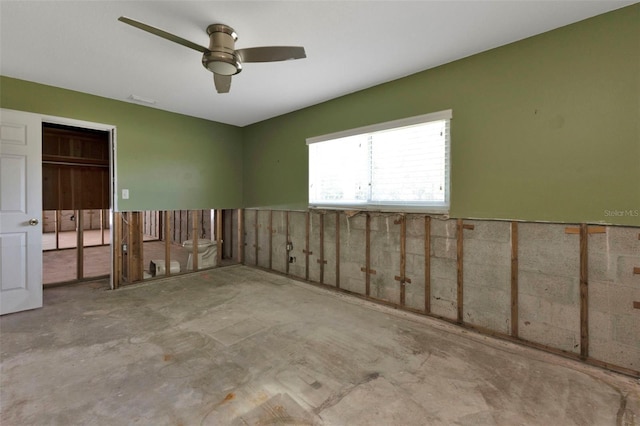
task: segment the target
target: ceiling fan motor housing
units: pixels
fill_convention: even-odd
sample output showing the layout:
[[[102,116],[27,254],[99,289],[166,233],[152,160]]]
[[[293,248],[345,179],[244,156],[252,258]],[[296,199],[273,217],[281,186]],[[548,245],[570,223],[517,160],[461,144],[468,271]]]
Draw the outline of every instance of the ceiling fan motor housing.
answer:
[[[203,66],[212,72],[222,75],[233,75],[239,73],[242,69],[241,61],[235,50],[235,43],[237,36],[233,28],[223,24],[212,24],[207,29],[210,39],[209,50],[203,54],[202,61]]]

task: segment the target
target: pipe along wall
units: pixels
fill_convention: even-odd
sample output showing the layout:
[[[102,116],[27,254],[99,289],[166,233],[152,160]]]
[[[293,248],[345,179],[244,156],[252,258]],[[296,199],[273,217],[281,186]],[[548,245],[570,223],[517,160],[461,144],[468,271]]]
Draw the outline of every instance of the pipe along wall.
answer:
[[[244,263],[330,287],[413,312],[432,316],[489,334],[515,341],[640,378],[640,227],[600,226],[478,220],[446,219],[415,214],[377,213],[330,211],[280,211],[249,209],[244,211]]]

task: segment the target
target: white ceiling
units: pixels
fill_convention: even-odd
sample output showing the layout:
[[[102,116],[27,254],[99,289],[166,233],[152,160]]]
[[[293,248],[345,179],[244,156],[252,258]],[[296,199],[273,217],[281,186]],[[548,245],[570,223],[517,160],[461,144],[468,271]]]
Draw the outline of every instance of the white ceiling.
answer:
[[[631,4],[637,1],[581,1],[575,0],[537,1],[191,1],[14,1],[0,0],[0,74],[129,102],[130,95],[156,100],[156,108],[240,126],[244,126],[427,69]],[[213,86],[212,74],[200,64],[202,54],[116,21],[122,15],[150,24],[202,45],[208,46],[207,26],[213,22],[231,25],[239,35],[236,48],[270,45],[303,45],[307,53],[307,59],[286,62],[245,64],[242,72],[233,78],[230,94],[217,94]]]

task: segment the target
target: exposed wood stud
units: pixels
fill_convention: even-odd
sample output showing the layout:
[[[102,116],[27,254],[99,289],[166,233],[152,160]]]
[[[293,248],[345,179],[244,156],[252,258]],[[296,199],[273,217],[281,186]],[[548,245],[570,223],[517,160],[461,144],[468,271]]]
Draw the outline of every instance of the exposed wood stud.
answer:
[[[128,284],[132,281],[131,277],[133,268],[131,260],[133,251],[132,242],[133,238],[132,231],[132,212],[126,212],[123,217],[125,218],[126,230],[127,235],[126,239],[127,243],[127,249],[125,253],[126,257],[126,280]]]
[[[633,274],[638,275],[640,275],[640,267],[634,267],[633,270]]]
[[[112,289],[116,289],[120,287],[122,280],[123,269],[122,268],[123,257],[122,248],[122,214],[118,212],[113,212],[113,222],[114,226],[113,233],[113,241],[114,259],[112,283]]]
[[[319,243],[319,252],[320,250],[319,258],[317,261],[320,265],[319,278],[321,284],[324,284],[324,265],[328,262],[324,258],[324,214],[319,214],[319,232],[320,236]]]
[[[511,321],[511,335],[514,337],[518,337],[518,327],[519,323],[518,312],[518,305],[519,301],[518,290],[518,222],[511,222]]]
[[[273,270],[272,265],[273,241],[273,210],[269,210],[269,223],[268,227],[269,235],[269,241],[268,268]]]
[[[83,270],[84,262],[84,243],[83,239],[84,227],[84,215],[82,210],[76,210],[76,226],[77,230],[76,235],[77,259],[76,264],[77,279],[82,281],[84,274],[84,268]]]
[[[55,231],[56,249],[59,249],[59,230],[61,218],[61,211],[56,209],[55,214]]]
[[[588,313],[588,228],[588,224],[581,224],[580,227],[580,357],[583,359],[587,359],[589,355]]]
[[[640,301],[634,301],[633,304],[633,308],[636,309],[640,309]]]
[[[424,242],[424,304],[426,313],[431,313],[430,299],[431,301],[431,282],[430,278],[431,274],[430,272],[431,266],[430,258],[431,248],[431,216],[425,216],[424,225],[424,235],[425,233]]]
[[[378,272],[374,269],[368,269],[364,267],[362,267],[359,269],[363,272],[370,274],[376,275],[377,273]]]
[[[137,280],[141,282],[144,278],[144,221],[142,212],[136,212],[137,220],[136,219],[137,227],[137,237],[138,241],[136,254],[137,256],[137,264],[136,266]]]
[[[290,221],[289,215],[289,211],[286,211],[285,217],[286,221],[285,227],[286,229],[286,243],[288,247],[291,242],[290,239],[289,227]],[[289,274],[290,266],[289,258],[291,253],[287,250],[285,250],[286,255],[285,264],[285,268],[286,274]]]
[[[192,238],[193,246],[191,255],[192,257],[192,267],[193,271],[197,271],[199,269],[198,260],[198,219],[197,214],[198,216],[198,211],[194,210],[191,211],[192,233]],[[167,266],[165,264],[165,269]]]
[[[399,220],[393,222],[397,224],[400,224],[401,228],[400,233],[400,275],[394,277],[396,281],[399,281],[400,285],[400,305],[403,306],[405,305],[406,297],[406,283],[411,283],[410,279],[406,278],[406,217],[403,215],[401,215]]]
[[[220,209],[216,209],[214,213],[214,222],[216,227],[215,232],[215,241],[217,246],[217,250],[216,257],[217,255],[216,264],[218,266],[220,266],[222,262],[223,248],[224,240],[223,240],[224,210]]]
[[[309,256],[312,254],[309,250],[310,232],[310,213],[308,210],[305,214],[305,249],[302,251],[305,255],[305,280],[309,280]]]
[[[167,277],[171,275],[171,260],[170,249],[171,245],[170,236],[170,221],[171,211],[164,211],[164,221],[163,219],[164,228],[165,252],[165,274]]]
[[[463,229],[472,230],[476,229],[475,228],[475,225],[469,224],[463,224]]]
[[[457,222],[457,291],[457,322],[461,324],[464,320],[463,313],[463,233],[464,225],[462,219],[458,219]]]
[[[237,259],[238,263],[243,264],[244,262],[244,209],[237,209]]]
[[[105,244],[104,237],[104,232],[105,218],[104,220],[106,210],[102,209],[100,211],[100,225],[101,241],[101,245],[103,245]]]
[[[335,218],[336,236],[335,241],[336,239],[336,260],[335,258],[336,266],[336,288],[340,288],[340,212],[336,210]]]
[[[371,221],[371,216],[366,212],[366,221],[365,236],[366,240],[365,245],[365,269],[362,271],[365,272],[365,292],[366,296],[370,296],[370,274],[376,272],[372,272],[370,268],[370,243]]]
[[[604,226],[587,226],[588,230],[588,234],[595,234],[606,233],[606,227]],[[566,227],[565,230],[565,234],[580,234],[581,232],[581,227]]]
[[[255,257],[255,265],[258,265],[259,240],[258,235],[259,226],[258,219],[259,210],[254,210],[254,237]]]

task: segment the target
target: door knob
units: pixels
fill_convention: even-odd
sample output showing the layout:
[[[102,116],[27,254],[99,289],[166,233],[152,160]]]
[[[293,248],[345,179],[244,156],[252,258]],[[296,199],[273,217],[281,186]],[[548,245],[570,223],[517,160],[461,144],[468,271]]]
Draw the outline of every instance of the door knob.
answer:
[[[35,226],[39,224],[39,220],[37,218],[34,218],[30,219],[28,223],[30,224],[28,225]]]

